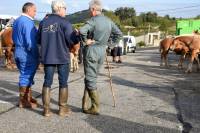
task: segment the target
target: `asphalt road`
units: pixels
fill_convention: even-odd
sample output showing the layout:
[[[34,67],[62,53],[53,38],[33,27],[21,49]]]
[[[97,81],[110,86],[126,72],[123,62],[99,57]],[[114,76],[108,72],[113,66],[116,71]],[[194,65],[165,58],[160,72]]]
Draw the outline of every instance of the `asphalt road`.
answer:
[[[157,48],[150,48],[148,49],[141,49],[133,53],[123,56],[123,63],[121,64],[111,63],[112,68],[111,70],[114,89],[116,97],[116,108],[113,107],[113,102],[109,84],[108,71],[106,68],[106,62],[103,67],[98,78],[98,89],[100,93],[100,115],[98,116],[86,115],[81,112],[81,103],[84,87],[84,80],[83,67],[81,66],[77,73],[70,73],[69,86],[69,104],[73,112],[70,117],[63,118],[58,116],[58,85],[57,74],[54,75],[54,81],[51,93],[51,107],[54,114],[49,119],[42,116],[41,90],[43,82],[43,71],[38,71],[35,78],[35,84],[33,87],[33,94],[37,99],[40,105],[37,109],[33,110],[29,109],[20,109],[17,107],[18,101],[18,73],[15,69],[14,71],[6,70],[2,67],[0,69],[0,133],[65,133],[69,132],[76,133],[97,133],[95,132],[112,133],[179,133],[183,132],[188,133],[200,133],[200,127],[200,77],[194,66],[194,72],[190,74],[185,74],[183,70],[176,69],[178,57],[172,54],[169,57],[171,68],[160,67],[160,56]],[[184,65],[184,68],[187,64],[187,60]]]

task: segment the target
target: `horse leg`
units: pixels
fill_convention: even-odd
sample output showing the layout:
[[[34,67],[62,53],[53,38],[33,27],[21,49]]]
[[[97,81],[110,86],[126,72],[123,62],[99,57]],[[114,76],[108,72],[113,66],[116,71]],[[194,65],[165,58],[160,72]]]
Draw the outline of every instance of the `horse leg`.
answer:
[[[76,54],[74,58],[74,63],[75,71],[77,71],[79,67],[78,64],[78,56]]]
[[[178,68],[183,69],[183,60],[185,59],[185,55],[187,54],[182,54],[179,60],[178,67]]]
[[[164,57],[165,63],[165,67],[169,67],[168,60],[168,55],[167,57],[168,53],[169,52],[165,52]]]
[[[192,72],[192,67],[194,59],[197,53],[195,50],[193,50],[191,55],[190,62],[186,71],[185,72],[185,73],[189,73]]]
[[[8,47],[5,54],[6,54],[6,59],[7,60],[6,63],[7,61],[6,66],[8,69],[12,69],[13,68],[12,63],[12,48]]]
[[[200,64],[198,56],[198,53],[195,57],[195,59],[197,62],[197,71],[199,71],[200,69]]]
[[[75,57],[74,55],[73,62],[73,72],[77,71],[76,70],[76,62]]]
[[[160,66],[163,66],[163,57],[164,59],[163,53],[161,53],[161,57]]]
[[[74,66],[74,65],[73,61],[74,57],[73,53],[70,53],[70,72],[73,72]]]
[[[5,64],[6,68],[8,68],[9,62],[8,54],[8,50],[6,48],[5,53]]]
[[[13,52],[11,48],[9,55],[9,57],[11,68],[12,69],[14,69],[13,56]]]
[[[3,55],[3,50],[0,46],[0,57],[4,56]]]
[[[78,58],[78,54],[76,57],[76,67],[78,71],[79,67],[79,64],[78,61],[79,63]]]

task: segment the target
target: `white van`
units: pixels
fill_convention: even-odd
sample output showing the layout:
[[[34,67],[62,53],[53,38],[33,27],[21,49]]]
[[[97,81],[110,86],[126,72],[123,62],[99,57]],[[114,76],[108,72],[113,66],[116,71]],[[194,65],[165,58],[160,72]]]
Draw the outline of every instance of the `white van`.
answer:
[[[136,41],[134,36],[126,35],[128,36],[123,36],[123,42],[124,44],[122,50],[123,50],[123,54],[126,55],[126,53],[131,53],[129,52],[135,53],[136,47]]]
[[[117,46],[122,47],[122,52],[125,56],[127,53],[133,52],[131,53],[135,53],[136,47],[136,43],[135,38],[136,37],[132,36],[126,35],[128,36],[123,36],[123,40],[122,38],[119,42],[120,43],[114,46]],[[111,38],[108,43],[107,54],[110,55],[111,55],[111,48],[113,47],[112,40]]]

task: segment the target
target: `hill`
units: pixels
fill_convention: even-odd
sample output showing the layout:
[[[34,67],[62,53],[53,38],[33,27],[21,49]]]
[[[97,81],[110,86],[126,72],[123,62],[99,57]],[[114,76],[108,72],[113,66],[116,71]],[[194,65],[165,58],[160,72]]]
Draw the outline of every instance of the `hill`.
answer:
[[[146,34],[148,32],[154,32],[161,31],[166,34],[175,34],[175,30],[177,30],[174,28],[176,24],[176,18],[172,18],[168,15],[164,16],[165,17],[157,16],[159,15],[155,12],[153,12],[141,13],[140,15],[136,15],[136,12],[134,8],[125,7],[121,7],[113,11],[111,11],[103,10],[104,15],[112,19],[125,35],[128,31],[133,35],[137,36],[140,35]],[[89,10],[84,10],[66,16],[68,20],[72,23],[74,27],[78,28],[82,26],[90,17],[90,15]],[[126,28],[128,27],[134,27],[132,28]]]
[[[90,18],[89,11],[90,10],[82,10],[84,11],[80,11],[66,16],[66,17],[72,24],[83,23],[89,19]]]

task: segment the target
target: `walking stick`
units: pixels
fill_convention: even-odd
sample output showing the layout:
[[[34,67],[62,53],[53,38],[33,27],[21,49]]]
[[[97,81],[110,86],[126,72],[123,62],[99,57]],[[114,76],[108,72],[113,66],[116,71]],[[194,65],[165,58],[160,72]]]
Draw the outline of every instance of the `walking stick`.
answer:
[[[110,84],[112,94],[114,105],[114,107],[116,107],[115,96],[113,88],[111,75],[110,68],[110,66],[108,60],[107,53],[106,56],[106,60],[109,74]]]

